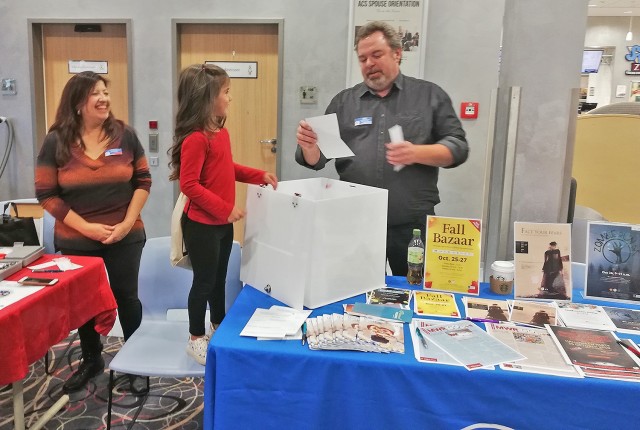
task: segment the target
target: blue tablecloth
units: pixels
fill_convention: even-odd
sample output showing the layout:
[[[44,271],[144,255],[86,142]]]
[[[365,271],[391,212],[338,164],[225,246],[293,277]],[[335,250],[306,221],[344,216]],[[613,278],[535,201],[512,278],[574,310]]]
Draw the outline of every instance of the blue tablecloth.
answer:
[[[210,343],[207,358],[204,399],[204,429],[309,429],[326,430],[349,429],[461,429],[481,423],[491,423],[499,427],[486,425],[472,428],[550,429],[600,429],[629,428],[637,425],[640,414],[637,402],[640,397],[640,384],[635,383],[591,378],[579,379],[496,370],[467,370],[462,367],[420,363],[415,360],[408,328],[405,324],[405,354],[384,354],[344,351],[311,351],[299,341],[259,341],[238,335],[257,307],[266,308],[280,303],[247,285],[242,291]],[[365,301],[363,295],[314,310],[312,316],[334,312],[342,313],[341,303]],[[493,294],[486,284],[481,284],[481,297],[510,298]],[[408,287],[404,279],[389,277],[388,286]],[[574,290],[574,302],[584,301],[579,290]],[[461,311],[461,297],[457,297]]]

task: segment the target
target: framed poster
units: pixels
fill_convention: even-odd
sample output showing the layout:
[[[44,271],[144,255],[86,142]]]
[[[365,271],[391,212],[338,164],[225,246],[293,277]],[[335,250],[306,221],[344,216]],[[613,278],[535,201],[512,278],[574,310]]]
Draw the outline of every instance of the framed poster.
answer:
[[[640,81],[632,81],[631,83],[630,92],[630,96],[629,101],[632,102],[640,102]]]
[[[481,221],[477,219],[446,217],[428,215],[426,231],[424,289],[429,290],[435,290],[477,295],[479,294],[479,278],[481,247]]]
[[[424,76],[424,61],[426,28],[428,4],[428,0],[352,0],[350,10],[350,23],[348,33],[348,42],[347,87],[351,87],[363,81],[358,60],[354,47],[355,35],[359,28],[368,22],[375,21],[385,21],[396,28],[401,38],[403,47],[401,70],[404,75],[420,78]]]
[[[599,221],[589,221],[587,229],[587,241],[586,260],[587,272],[585,286],[585,296],[600,299],[624,302],[640,303],[640,225]]]

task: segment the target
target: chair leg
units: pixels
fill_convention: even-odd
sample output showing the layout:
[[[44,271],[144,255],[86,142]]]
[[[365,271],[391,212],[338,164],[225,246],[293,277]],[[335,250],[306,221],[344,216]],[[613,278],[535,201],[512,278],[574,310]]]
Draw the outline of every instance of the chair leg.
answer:
[[[139,406],[130,423],[127,428],[127,430],[131,430],[136,423],[136,421],[146,402],[148,398],[149,394],[148,390],[147,392],[143,397]],[[148,377],[147,380],[148,382]]]
[[[111,424],[112,402],[112,398],[113,394],[112,393],[114,386],[114,371],[110,369],[110,374],[108,388],[108,410],[107,419],[106,430],[110,430]]]

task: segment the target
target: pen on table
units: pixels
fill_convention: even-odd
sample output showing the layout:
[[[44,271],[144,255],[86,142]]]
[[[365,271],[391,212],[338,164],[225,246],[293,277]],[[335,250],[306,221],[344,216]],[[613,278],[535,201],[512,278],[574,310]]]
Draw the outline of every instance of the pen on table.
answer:
[[[428,349],[428,345],[426,341],[419,328],[417,327],[415,328],[416,332],[419,339],[425,349]]]
[[[477,322],[483,322],[496,323],[500,323],[503,321],[491,319],[477,318],[471,318],[467,317],[466,319],[470,321]]]
[[[63,270],[57,269],[32,269],[32,273],[59,273],[63,272]]]
[[[305,321],[302,326],[302,345],[305,345],[306,340],[307,336],[306,334],[307,332],[307,325]]]
[[[626,343],[621,340],[617,340],[617,343],[625,348],[631,352],[636,356],[640,358],[640,351],[639,351],[631,346],[626,344]]]

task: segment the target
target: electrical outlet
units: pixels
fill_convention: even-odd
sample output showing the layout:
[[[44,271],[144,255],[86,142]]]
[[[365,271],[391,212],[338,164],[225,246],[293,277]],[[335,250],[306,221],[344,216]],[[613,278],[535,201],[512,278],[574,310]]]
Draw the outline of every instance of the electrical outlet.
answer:
[[[159,151],[158,134],[159,133],[150,133],[149,136],[149,152],[153,152],[156,153]]]
[[[0,88],[2,95],[15,95],[17,94],[16,85],[16,81],[15,79],[11,79],[3,78],[0,82]]]
[[[299,89],[299,96],[301,104],[313,104],[317,103],[317,87],[313,86],[301,86]]]

